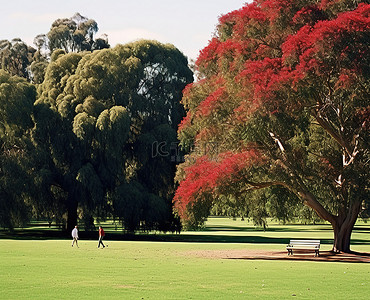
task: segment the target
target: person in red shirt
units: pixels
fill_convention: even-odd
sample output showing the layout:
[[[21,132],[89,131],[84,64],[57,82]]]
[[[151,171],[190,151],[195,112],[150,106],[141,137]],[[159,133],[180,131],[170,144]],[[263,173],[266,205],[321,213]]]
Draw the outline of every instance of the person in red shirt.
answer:
[[[104,242],[102,241],[105,235],[105,233],[102,227],[100,225],[99,227],[99,237],[98,248],[100,247],[100,243],[103,247],[104,249],[105,247],[106,246],[102,243]]]

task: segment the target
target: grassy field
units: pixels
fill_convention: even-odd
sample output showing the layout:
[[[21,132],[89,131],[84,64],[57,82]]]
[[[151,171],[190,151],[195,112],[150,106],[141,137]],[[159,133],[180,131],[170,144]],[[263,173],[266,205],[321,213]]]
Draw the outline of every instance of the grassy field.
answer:
[[[250,224],[239,220],[235,221],[223,218],[211,218],[204,230],[195,232],[185,232],[180,235],[158,235],[151,241],[128,241],[108,240],[115,235],[108,230],[106,243],[110,246],[103,249],[97,249],[97,240],[80,240],[80,248],[71,247],[71,241],[60,239],[0,239],[0,299],[202,299],[285,299],[289,298],[310,299],[368,299],[370,292],[370,264],[362,263],[321,262],[235,259],[221,259],[194,256],[195,251],[260,249],[269,250],[284,250],[287,239],[294,238],[306,238],[321,239],[323,243],[322,250],[331,250],[332,233],[329,225],[283,225],[273,224],[265,231],[254,227]],[[358,224],[352,236],[353,244],[352,249],[356,251],[370,252],[370,225]],[[160,241],[166,239],[171,242]]]

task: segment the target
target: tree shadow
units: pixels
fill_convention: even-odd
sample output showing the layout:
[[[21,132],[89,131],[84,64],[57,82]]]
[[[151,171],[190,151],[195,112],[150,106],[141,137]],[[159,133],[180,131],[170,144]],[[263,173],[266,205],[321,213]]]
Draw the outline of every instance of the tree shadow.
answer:
[[[308,228],[303,228],[301,227],[305,225],[299,225],[300,227],[295,228],[291,225],[289,225],[289,227],[276,227],[268,227],[265,229],[261,227],[248,226],[244,227],[230,226],[212,225],[214,226],[208,226],[200,231],[209,232],[224,232],[222,231],[228,232],[232,231],[239,232],[312,232],[318,230],[315,228],[316,229]],[[333,230],[329,228],[325,229],[322,230]],[[317,229],[320,230],[322,229]]]
[[[180,235],[174,234],[168,234],[146,235],[120,235],[114,236],[113,233],[110,239],[121,240],[144,241],[178,242],[199,243],[234,243],[257,244],[289,244],[290,238],[267,237],[263,236],[247,235],[240,236],[220,235],[209,235],[201,234],[203,235],[185,233]],[[370,245],[370,240],[356,239],[351,239],[351,245]],[[333,239],[320,239],[322,245],[333,245]]]
[[[273,252],[271,251],[261,251],[257,253],[250,253],[246,252],[245,254],[226,257],[223,258],[228,259],[234,259],[257,260],[266,260],[303,261],[326,262],[354,263],[370,263],[370,253],[350,252],[352,253],[337,253],[330,251],[320,251],[320,256],[315,256],[311,254],[303,253],[305,254],[297,254],[288,256],[286,252],[278,251]]]
[[[279,227],[275,226],[271,227],[268,227],[265,229],[261,227],[249,226],[234,226],[214,225],[205,227],[202,231],[207,232],[221,232],[223,231],[228,232],[232,231],[239,232],[304,232],[327,231],[333,231],[330,225],[322,224],[312,225],[316,227],[313,230],[312,226],[308,226],[308,228],[301,228],[307,225],[302,224],[292,225],[290,224],[286,226],[282,225]],[[370,233],[370,227],[366,226],[355,226],[352,232]]]
[[[211,226],[201,231],[201,234],[189,232],[189,231],[180,234],[160,233],[148,233],[126,234],[120,231],[106,230],[106,239],[121,241],[143,241],[176,242],[201,243],[234,243],[257,244],[288,244],[290,239],[285,237],[269,237],[261,235],[254,235],[238,234],[239,233],[254,232],[263,232],[263,229],[252,227],[216,226]],[[36,226],[28,229],[17,229],[12,232],[8,231],[0,231],[0,239],[27,240],[42,240],[65,239],[71,239],[70,233],[56,229],[40,228]],[[309,228],[305,229],[301,227],[295,229],[290,226],[289,227],[273,228],[268,228],[265,232],[282,232],[286,233],[293,232],[307,232],[316,231]],[[98,232],[79,231],[80,240],[98,240]],[[370,245],[370,239],[351,239],[351,245]],[[333,239],[320,239],[322,245],[333,245]],[[364,233],[370,228],[360,228],[359,232]],[[217,231],[220,232],[225,232],[225,234],[212,234]],[[236,233],[236,234],[226,234],[228,233]],[[354,231],[358,230],[357,226]]]

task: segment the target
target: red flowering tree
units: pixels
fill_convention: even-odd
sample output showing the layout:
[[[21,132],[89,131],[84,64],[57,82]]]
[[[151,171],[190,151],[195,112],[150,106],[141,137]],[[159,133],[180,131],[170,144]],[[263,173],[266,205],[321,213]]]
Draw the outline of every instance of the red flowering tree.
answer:
[[[334,233],[333,251],[350,252],[350,238],[353,227],[360,213],[365,213],[369,206],[369,93],[370,59],[369,55],[370,33],[370,6],[366,1],[332,0],[315,1],[309,0],[256,0],[242,8],[220,17],[216,35],[201,52],[196,63],[199,80],[186,88],[182,102],[188,113],[180,125],[178,133],[182,145],[191,150],[176,174],[179,184],[174,200],[175,206],[183,219],[198,224],[209,214],[210,208],[226,198],[243,205],[252,217],[263,218],[263,214],[255,214],[268,204],[262,189],[275,196],[275,205],[284,207],[302,204],[310,208],[322,219],[331,223]]]

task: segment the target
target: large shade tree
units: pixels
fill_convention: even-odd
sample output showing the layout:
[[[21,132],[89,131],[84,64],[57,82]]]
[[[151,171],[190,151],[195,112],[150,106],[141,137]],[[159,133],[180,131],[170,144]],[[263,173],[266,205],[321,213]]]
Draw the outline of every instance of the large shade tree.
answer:
[[[323,220],[330,222],[334,232],[333,250],[350,252],[350,238],[352,230],[360,212],[369,207],[369,82],[370,6],[366,1],[256,0],[242,8],[220,17],[215,36],[201,52],[197,61],[199,80],[186,88],[182,101],[188,113],[182,122],[178,134],[184,147],[189,147],[190,153],[178,170],[177,178],[180,182],[174,201],[176,207],[183,219],[196,224],[207,216],[212,206],[228,199],[245,207],[247,212],[258,221],[265,216],[264,210],[269,202],[264,191],[273,196],[274,205],[282,207],[281,213],[301,203],[314,211]]]
[[[89,53],[66,53],[62,50],[54,51],[43,82],[39,87],[39,95],[35,107],[35,128],[33,138],[38,150],[39,170],[36,170],[35,183],[42,192],[34,205],[37,209],[58,219],[66,220],[67,230],[73,228],[79,218],[84,218],[86,226],[92,225],[93,217],[103,218],[109,215],[118,218],[125,226],[125,230],[134,231],[140,227],[164,229],[173,220],[171,212],[171,201],[174,191],[174,164],[168,155],[156,155],[152,150],[152,145],[162,141],[168,147],[176,141],[176,127],[185,114],[180,101],[183,89],[192,79],[192,74],[187,65],[187,59],[174,46],[153,41],[139,41],[125,45],[119,45],[112,49],[106,49]]]
[[[30,168],[30,154],[33,148],[27,133],[32,129],[33,123],[31,117],[34,102],[36,98],[36,89],[24,79],[17,76],[12,76],[0,69],[0,226],[11,228],[22,225],[29,219],[30,215],[27,203],[32,195],[32,181],[28,174],[27,169]]]

